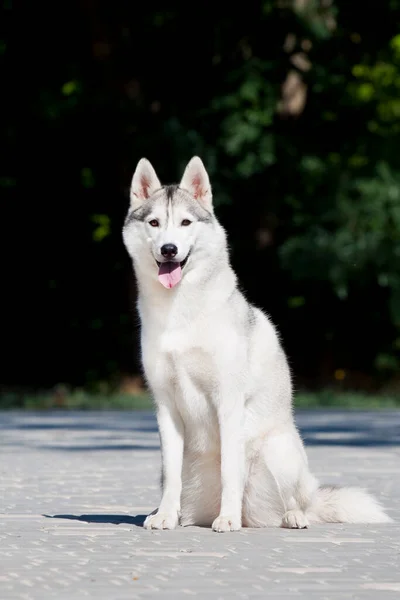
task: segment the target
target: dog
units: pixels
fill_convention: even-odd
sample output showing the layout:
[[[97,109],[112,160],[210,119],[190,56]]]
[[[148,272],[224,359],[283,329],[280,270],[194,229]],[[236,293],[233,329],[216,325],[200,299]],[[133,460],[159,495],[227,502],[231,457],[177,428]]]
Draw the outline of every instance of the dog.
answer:
[[[141,324],[141,351],[144,374],[155,400],[162,455],[162,497],[159,507],[145,519],[144,527],[150,529],[173,529],[179,524],[211,527],[216,532],[236,531],[243,527],[280,526],[290,528],[307,528],[311,522],[382,523],[391,521],[375,498],[359,488],[320,486],[309,470],[306,453],[293,417],[291,372],[276,329],[266,314],[248,302],[238,287],[237,277],[230,264],[226,233],[214,214],[209,176],[200,158],[195,156],[189,161],[179,185],[162,185],[149,161],[141,158],[133,175],[130,193],[130,206],[123,228],[123,241],[132,261],[138,285],[138,308]]]

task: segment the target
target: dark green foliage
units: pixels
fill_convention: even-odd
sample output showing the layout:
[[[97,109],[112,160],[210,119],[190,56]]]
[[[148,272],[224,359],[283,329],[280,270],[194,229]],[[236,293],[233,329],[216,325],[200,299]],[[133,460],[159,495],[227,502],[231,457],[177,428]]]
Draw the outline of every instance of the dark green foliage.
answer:
[[[266,309],[278,325],[298,381],[312,386],[332,383],[339,368],[348,384],[369,386],[394,377],[400,367],[400,2],[383,0],[378,5],[361,1],[271,0],[240,4],[175,2],[166,7],[150,0],[140,10],[136,3],[116,1],[34,3],[22,13],[9,2],[2,2],[0,49],[3,84],[0,124],[4,153],[0,167],[4,272],[2,341],[5,354],[1,381],[9,385],[49,386],[61,381],[81,385],[139,370],[135,291],[130,264],[122,244],[121,229],[128,204],[127,192],[135,164],[142,155],[150,159],[164,183],[177,180],[191,155],[200,154],[211,174],[219,217],[229,231],[233,262],[248,297]]]

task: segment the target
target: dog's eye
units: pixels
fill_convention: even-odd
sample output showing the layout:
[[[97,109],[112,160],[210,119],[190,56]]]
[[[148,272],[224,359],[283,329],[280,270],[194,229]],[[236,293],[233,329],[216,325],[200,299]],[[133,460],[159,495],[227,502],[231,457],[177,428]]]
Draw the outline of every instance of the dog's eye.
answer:
[[[159,223],[157,219],[154,219],[149,222],[149,224],[153,227],[158,227],[159,225]]]
[[[184,219],[181,223],[182,226],[187,226],[191,224],[191,221],[187,219]]]

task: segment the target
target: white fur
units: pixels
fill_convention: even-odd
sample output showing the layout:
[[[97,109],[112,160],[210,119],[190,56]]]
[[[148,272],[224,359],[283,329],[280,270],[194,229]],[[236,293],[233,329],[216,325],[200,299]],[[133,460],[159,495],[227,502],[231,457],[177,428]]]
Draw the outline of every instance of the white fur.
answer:
[[[212,196],[211,187],[208,175],[200,158],[195,156],[191,159],[186,168],[180,184],[181,188],[186,190],[207,209],[212,211]]]
[[[143,158],[139,161],[132,180],[130,192],[131,205],[135,208],[137,207],[151,196],[153,195],[155,191],[161,187],[160,183],[153,167],[147,159]]]
[[[320,487],[308,468],[306,453],[293,419],[291,377],[286,358],[274,326],[262,311],[251,306],[237,288],[236,277],[229,262],[225,232],[213,214],[211,189],[208,176],[201,160],[195,156],[186,169],[180,187],[209,211],[209,223],[194,220],[190,201],[168,202],[152,166],[142,158],[133,177],[133,210],[145,202],[151,202],[152,217],[161,220],[156,232],[148,223],[128,219],[123,233],[125,245],[132,258],[139,288],[138,307],[142,326],[141,343],[144,370],[156,403],[162,453],[163,493],[159,508],[146,518],[144,527],[156,529],[172,529],[178,524],[211,526],[218,532],[237,530],[244,526],[256,527],[275,526],[302,528],[313,522],[390,522],[376,500],[361,490],[352,488],[332,489]],[[182,261],[190,253],[180,284],[171,289],[164,288],[157,280],[159,251],[161,243],[175,243],[178,248],[178,260]],[[181,220],[189,215],[193,222],[189,227],[180,227]]]

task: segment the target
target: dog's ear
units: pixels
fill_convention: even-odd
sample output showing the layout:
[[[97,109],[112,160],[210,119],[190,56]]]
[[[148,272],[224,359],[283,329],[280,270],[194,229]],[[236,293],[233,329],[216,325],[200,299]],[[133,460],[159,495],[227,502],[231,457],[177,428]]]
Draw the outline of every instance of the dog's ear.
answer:
[[[131,206],[134,208],[138,207],[150,197],[157,189],[161,188],[161,184],[151,163],[143,157],[139,162],[134,173],[130,190],[130,196]]]
[[[208,174],[201,159],[197,156],[194,156],[187,165],[184,174],[180,183],[180,188],[187,190],[206,210],[212,210],[212,193],[211,186]]]

